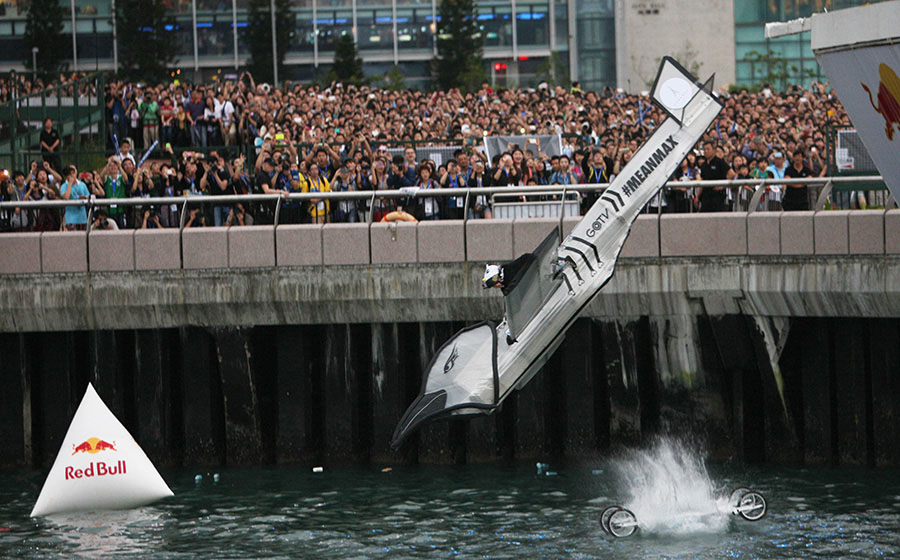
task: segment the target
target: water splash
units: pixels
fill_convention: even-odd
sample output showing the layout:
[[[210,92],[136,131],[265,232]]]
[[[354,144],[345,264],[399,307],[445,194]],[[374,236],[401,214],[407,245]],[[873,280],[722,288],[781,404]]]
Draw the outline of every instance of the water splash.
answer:
[[[620,481],[625,498],[622,505],[634,513],[642,530],[649,533],[678,534],[723,532],[727,527],[731,516],[727,496],[718,492],[708,473],[701,452],[684,442],[670,437],[660,437],[647,449],[629,451],[625,456],[612,465]]]

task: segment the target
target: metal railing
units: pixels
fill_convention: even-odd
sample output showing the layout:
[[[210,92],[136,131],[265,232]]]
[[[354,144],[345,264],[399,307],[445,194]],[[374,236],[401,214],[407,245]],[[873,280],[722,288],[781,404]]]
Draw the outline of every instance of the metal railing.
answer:
[[[198,195],[171,197],[133,198],[92,198],[78,200],[6,201],[0,202],[0,212],[15,208],[29,209],[83,207],[88,210],[88,231],[92,222],[92,214],[97,208],[110,207],[148,207],[168,205],[177,205],[180,210],[180,228],[184,229],[188,208],[193,205],[226,205],[245,202],[275,204],[273,225],[278,226],[281,210],[286,201],[307,201],[323,199],[331,201],[367,201],[370,209],[377,199],[418,199],[430,197],[465,197],[464,210],[470,208],[473,197],[501,195],[506,196],[553,196],[562,209],[572,193],[604,192],[610,184],[581,184],[577,185],[487,187],[477,188],[425,189],[405,188],[394,190],[268,194],[226,195]],[[665,184],[666,189],[689,187],[725,187],[738,189],[748,185],[754,188],[748,209],[734,209],[734,211],[756,212],[759,204],[768,186],[799,184],[823,186],[813,210],[822,211],[834,185],[873,184],[883,183],[882,176],[854,176],[793,179],[775,179],[700,181],[687,182],[671,181]],[[893,208],[896,204],[892,196],[888,195],[887,209]],[[371,223],[373,212],[368,212],[366,222]],[[566,216],[565,211],[560,211],[560,221]],[[464,212],[464,220],[469,219]],[[548,204],[545,199],[541,204]]]
[[[104,95],[105,79],[101,72],[80,76],[79,80],[47,88],[35,93],[24,95],[18,95],[18,80],[13,76],[13,86],[12,99],[0,105],[0,166],[10,169],[18,168],[23,164],[22,153],[39,144],[40,126],[47,117],[52,118],[61,139],[65,137],[72,137],[72,152],[77,163],[79,156],[82,134],[106,138],[106,112]]]

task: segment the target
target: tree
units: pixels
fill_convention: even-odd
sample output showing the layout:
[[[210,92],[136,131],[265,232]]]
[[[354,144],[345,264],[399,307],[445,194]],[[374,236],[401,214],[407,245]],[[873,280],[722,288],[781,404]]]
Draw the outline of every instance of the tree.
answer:
[[[700,71],[703,63],[700,59],[699,52],[693,46],[690,40],[685,40],[680,51],[669,54],[673,58],[694,76],[701,80]],[[656,70],[649,74],[645,84],[648,88],[652,86],[656,78]],[[658,57],[655,62],[655,68],[658,68],[662,62],[662,57]]]
[[[116,3],[116,26],[119,49],[119,58],[123,74],[135,80],[144,79],[158,81],[174,63],[176,53],[175,18],[168,14],[165,0],[142,0],[140,1],[120,1]]]
[[[474,0],[442,0],[440,6],[440,22],[438,22],[437,56],[432,60],[432,73],[436,87],[443,89],[459,88],[466,91],[475,91],[486,78],[482,56],[483,37],[477,22],[477,11]]]
[[[390,71],[384,75],[383,82],[384,80],[384,89],[395,91],[400,91],[408,89],[403,72],[400,69],[397,65],[394,65]]]
[[[28,4],[25,32],[23,37],[27,55],[25,62],[25,67],[32,70],[32,49],[36,46],[39,50],[37,56],[37,70],[44,72],[51,72],[61,68],[61,62],[71,50],[62,32],[64,12],[60,0],[31,0]]]
[[[760,84],[769,84],[774,88],[785,90],[788,82],[797,82],[809,78],[815,77],[815,73],[810,69],[801,70],[795,65],[788,63],[787,59],[776,51],[769,50],[764,54],[755,50],[747,52],[742,62],[749,62],[751,66],[751,80],[756,80],[759,73]]]
[[[346,33],[339,38],[336,44],[334,62],[334,71],[336,80],[346,84],[360,84],[366,81],[365,77],[363,73],[362,61],[358,53],[352,34]]]
[[[273,81],[272,35],[271,0],[250,0],[248,7],[248,25],[246,29],[247,44],[250,52],[249,69],[258,82]],[[274,0],[276,16],[275,20],[276,42],[279,78],[283,77],[283,63],[285,55],[293,37],[294,23],[294,15],[291,11],[291,0]]]
[[[569,85],[564,62],[558,51],[551,51],[550,56],[545,61],[540,64],[536,71],[538,81],[547,83],[550,87],[554,87],[558,85],[567,86]]]

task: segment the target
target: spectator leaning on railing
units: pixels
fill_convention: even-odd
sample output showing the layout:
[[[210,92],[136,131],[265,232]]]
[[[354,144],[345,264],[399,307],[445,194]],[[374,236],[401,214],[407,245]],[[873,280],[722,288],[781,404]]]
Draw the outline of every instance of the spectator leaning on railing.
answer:
[[[60,187],[60,194],[63,200],[68,200],[72,201],[81,200],[85,200],[90,197],[90,193],[86,185],[78,178],[76,166],[69,166],[64,169],[65,179]],[[64,219],[64,226],[66,230],[73,231],[86,229],[87,221],[87,211],[85,206],[70,206],[65,208]]]

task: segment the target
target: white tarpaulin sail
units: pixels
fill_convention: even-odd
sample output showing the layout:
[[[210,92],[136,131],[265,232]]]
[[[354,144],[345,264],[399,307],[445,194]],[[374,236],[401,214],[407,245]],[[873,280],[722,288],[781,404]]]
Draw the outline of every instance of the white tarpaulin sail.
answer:
[[[129,433],[102,401],[90,383],[67,432],[62,445],[31,514],[32,517],[68,512],[97,510],[126,509],[145,505],[173,494],[150,461]]]
[[[900,200],[900,1],[893,1],[825,13],[812,16],[812,48],[871,157],[885,181],[895,200]]]
[[[550,291],[531,289],[516,301],[507,300],[507,310],[521,310],[511,323],[506,319],[497,326],[485,323],[463,330],[444,345],[426,369],[422,392],[408,409],[395,430],[392,444],[395,448],[419,425],[427,420],[458,414],[489,413],[496,409],[513,389],[520,388],[536,373],[562,341],[568,327],[613,274],[615,262],[633,223],[640,211],[664,184],[722,109],[721,103],[707,85],[701,84],[671,58],[665,57],[650,96],[669,116],[637,152],[613,182],[555,251],[555,258],[542,258],[546,254],[553,256],[554,251],[539,250],[531,266],[539,267],[526,282],[539,282]],[[530,311],[535,300],[541,302],[536,313]]]
[[[819,54],[817,58],[825,71],[865,146],[896,200],[900,200],[900,76],[900,45],[874,47]]]

